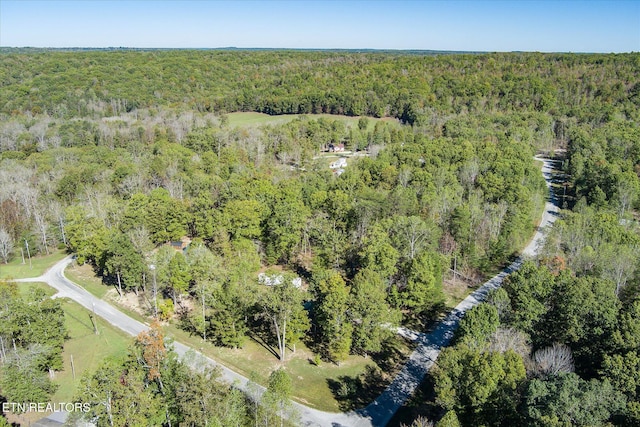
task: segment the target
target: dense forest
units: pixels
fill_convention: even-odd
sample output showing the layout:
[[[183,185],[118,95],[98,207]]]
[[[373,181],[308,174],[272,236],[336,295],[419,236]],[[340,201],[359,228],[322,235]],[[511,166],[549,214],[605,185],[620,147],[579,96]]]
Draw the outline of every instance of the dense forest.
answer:
[[[447,308],[445,283],[452,274],[479,281],[511,260],[532,236],[548,191],[532,156],[538,151],[560,153],[565,176],[556,189],[565,210],[551,232],[543,252],[463,319],[455,345],[442,354],[431,380],[434,390],[428,416],[443,425],[562,425],[640,425],[640,329],[637,210],[640,205],[640,55],[500,54],[415,55],[392,53],[266,51],[53,51],[0,54],[0,261],[7,263],[27,247],[44,255],[57,246],[65,248],[123,294],[134,293],[147,314],[180,327],[220,346],[241,348],[250,335],[272,344],[283,365],[301,341],[324,362],[339,364],[350,354],[375,355],[393,335],[391,326],[403,324],[424,330]],[[149,424],[172,424],[184,413],[166,410],[169,400],[155,374],[131,368],[131,384],[158,400]],[[296,115],[290,120],[251,126],[234,125],[229,116],[237,111]],[[8,397],[12,358],[3,354],[0,395]],[[128,358],[105,365],[103,374],[135,364],[135,347]],[[247,403],[230,390],[210,398],[231,405]],[[168,357],[167,375],[194,376]],[[333,147],[344,147],[346,163],[330,166]],[[248,409],[236,418],[236,425],[257,422]],[[10,343],[16,332],[2,327],[0,337]],[[110,414],[101,414],[99,424],[118,425]],[[356,121],[315,115],[319,113],[358,117]],[[54,355],[37,369],[56,369]],[[13,309],[0,307],[3,325]],[[203,387],[213,373],[192,380]],[[410,411],[423,411],[419,401]]]

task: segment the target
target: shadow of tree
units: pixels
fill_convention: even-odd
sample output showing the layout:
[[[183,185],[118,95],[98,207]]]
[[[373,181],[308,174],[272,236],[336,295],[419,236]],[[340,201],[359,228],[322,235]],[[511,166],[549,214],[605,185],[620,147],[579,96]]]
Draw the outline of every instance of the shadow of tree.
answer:
[[[381,351],[370,355],[371,359],[375,364],[367,366],[361,374],[354,376],[341,376],[336,379],[327,379],[327,383],[342,411],[347,411],[365,407],[381,394],[390,383],[398,370],[406,360],[406,348],[399,337],[393,337],[383,343]]]
[[[355,377],[347,376],[341,376],[336,379],[328,379],[327,382],[330,389],[338,402],[341,411],[347,411],[357,409],[367,405],[384,390],[386,383],[384,380],[382,370],[376,366],[368,365],[363,373]]]

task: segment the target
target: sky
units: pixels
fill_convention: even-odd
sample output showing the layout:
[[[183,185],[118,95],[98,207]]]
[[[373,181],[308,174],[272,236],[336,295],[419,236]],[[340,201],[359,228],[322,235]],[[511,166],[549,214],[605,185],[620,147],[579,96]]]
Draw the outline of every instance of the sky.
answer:
[[[406,1],[322,1],[300,0],[278,1],[232,1],[80,0],[70,1],[0,0],[0,46],[20,47],[95,47],[170,48],[216,48],[227,47],[250,48],[374,49],[472,51],[605,52],[640,52],[640,1],[571,1],[567,0],[437,1],[420,0]]]

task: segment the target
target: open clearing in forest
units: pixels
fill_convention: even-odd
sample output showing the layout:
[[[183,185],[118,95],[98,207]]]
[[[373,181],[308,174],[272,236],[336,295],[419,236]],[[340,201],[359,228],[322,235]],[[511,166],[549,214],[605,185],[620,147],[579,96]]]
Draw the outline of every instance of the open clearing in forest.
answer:
[[[18,279],[36,277],[41,275],[57,262],[64,258],[67,254],[62,250],[56,250],[49,255],[39,256],[31,256],[31,265],[30,263],[26,251],[24,251],[25,263],[22,263],[22,257],[18,254],[20,253],[19,248],[13,251],[18,253],[8,264],[0,263],[0,279],[5,279],[9,278],[14,279]]]
[[[287,123],[296,119],[302,116],[306,117],[312,120],[323,118],[330,121],[337,120],[343,121],[349,127],[357,127],[360,116],[348,116],[325,114],[300,114],[278,115],[269,115],[264,113],[248,112],[236,112],[227,114],[229,126],[234,127],[246,127],[264,125],[271,125]],[[377,121],[398,122],[396,118],[378,118],[366,117],[368,121],[367,131],[373,130]]]

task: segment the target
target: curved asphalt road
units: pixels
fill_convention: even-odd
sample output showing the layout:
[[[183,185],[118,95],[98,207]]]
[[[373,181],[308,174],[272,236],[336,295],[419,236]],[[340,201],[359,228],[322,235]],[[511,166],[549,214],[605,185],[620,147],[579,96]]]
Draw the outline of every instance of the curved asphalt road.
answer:
[[[436,360],[442,348],[448,345],[459,322],[465,312],[485,299],[489,291],[500,286],[507,275],[521,267],[523,257],[534,256],[539,250],[543,242],[545,229],[555,221],[559,211],[557,200],[551,189],[552,160],[536,158],[544,162],[542,172],[550,191],[550,200],[546,204],[541,223],[532,240],[523,251],[522,256],[500,273],[488,281],[457,305],[449,315],[430,333],[416,334],[418,344],[405,366],[383,393],[365,408],[347,413],[329,413],[313,409],[298,403],[294,403],[302,425],[307,426],[356,427],[385,426],[398,409],[410,398]],[[66,297],[75,301],[118,328],[133,336],[149,329],[148,325],[142,323],[131,318],[104,301],[97,298],[65,277],[64,270],[73,260],[70,255],[56,264],[48,271],[40,277],[16,280],[22,282],[45,282],[59,291],[54,297],[62,298]],[[174,349],[182,357],[190,353],[186,359],[193,368],[200,369],[205,365],[218,366],[222,370],[223,378],[244,391],[249,380],[198,352],[178,342],[173,342]]]

